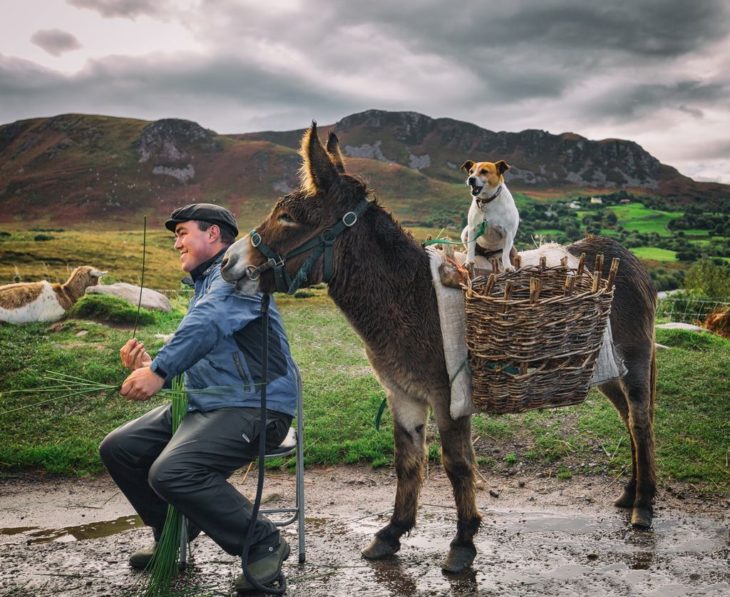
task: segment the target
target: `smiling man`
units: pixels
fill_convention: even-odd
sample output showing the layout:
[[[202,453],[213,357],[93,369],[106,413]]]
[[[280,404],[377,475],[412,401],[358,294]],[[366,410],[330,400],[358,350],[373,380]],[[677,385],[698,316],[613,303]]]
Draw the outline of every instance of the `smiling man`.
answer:
[[[260,295],[242,295],[220,277],[220,267],[223,255],[238,233],[236,221],[229,211],[217,205],[198,203],[175,210],[164,225],[175,234],[175,248],[180,254],[181,268],[192,276],[195,292],[188,311],[168,344],[152,359],[142,343],[132,338],[120,351],[122,363],[132,371],[119,391],[130,400],[147,400],[178,375],[183,373],[190,406],[178,430],[172,436],[170,404],[161,406],[110,433],[100,445],[102,459],[112,477],[148,527],[152,528],[156,544],[131,555],[130,566],[143,570],[154,557],[155,548],[163,528],[168,503],[173,505],[197,528],[205,532],[229,554],[240,556],[251,515],[251,503],[226,480],[233,472],[257,456],[260,427],[260,387],[262,383],[261,343],[263,331]],[[267,390],[267,449],[277,446],[287,434],[295,410],[298,388],[298,375],[278,312],[272,302],[269,313],[269,362]],[[248,568],[258,581],[266,585],[278,578],[283,560],[289,555],[289,547],[271,522],[263,517],[257,520]],[[252,588],[243,575],[236,580],[236,589],[243,592]]]

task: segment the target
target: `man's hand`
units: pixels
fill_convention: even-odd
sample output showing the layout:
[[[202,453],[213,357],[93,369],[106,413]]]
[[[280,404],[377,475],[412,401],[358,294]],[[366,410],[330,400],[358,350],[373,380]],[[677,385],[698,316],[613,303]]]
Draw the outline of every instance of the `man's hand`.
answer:
[[[144,348],[144,344],[136,339],[132,338],[126,342],[124,346],[120,350],[120,358],[123,366],[133,371],[143,367],[149,367],[152,361],[151,357]]]
[[[119,393],[130,400],[141,401],[147,400],[162,388],[165,380],[152,371],[149,367],[145,366],[134,370],[125,380],[122,385]]]

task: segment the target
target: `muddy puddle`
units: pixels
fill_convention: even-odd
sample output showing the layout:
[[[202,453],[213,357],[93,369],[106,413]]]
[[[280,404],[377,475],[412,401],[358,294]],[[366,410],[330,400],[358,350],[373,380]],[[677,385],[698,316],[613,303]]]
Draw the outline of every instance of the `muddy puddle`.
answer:
[[[660,491],[654,528],[649,531],[635,531],[628,524],[627,514],[609,505],[619,487],[615,482],[598,478],[569,480],[493,478],[496,499],[486,488],[477,494],[484,521],[476,542],[479,551],[472,570],[458,576],[445,575],[439,568],[455,530],[455,516],[449,483],[440,469],[432,470],[423,490],[417,528],[403,540],[400,553],[388,561],[368,562],[359,553],[389,518],[395,486],[392,473],[351,466],[306,471],[306,562],[299,565],[295,525],[282,530],[293,551],[285,566],[290,595],[314,596],[509,595],[640,595],[662,597],[686,595],[730,595],[728,496],[708,498]],[[106,477],[93,480],[52,482],[4,481],[0,489],[0,595],[136,595],[142,590],[145,575],[131,571],[126,562],[129,553],[149,542],[150,536]],[[241,572],[236,558],[226,554],[203,535],[192,544],[191,566],[177,584],[178,595],[230,595],[234,578]],[[294,478],[277,473],[266,479],[268,503],[286,506],[294,493]],[[250,477],[242,491],[252,493],[256,483]]]
[[[33,527],[0,528],[0,536],[9,536],[21,534],[26,535],[26,544],[46,543],[52,541],[65,542],[106,537],[133,528],[145,526],[137,514],[128,516],[122,516],[110,521],[103,521],[54,529],[40,529]]]

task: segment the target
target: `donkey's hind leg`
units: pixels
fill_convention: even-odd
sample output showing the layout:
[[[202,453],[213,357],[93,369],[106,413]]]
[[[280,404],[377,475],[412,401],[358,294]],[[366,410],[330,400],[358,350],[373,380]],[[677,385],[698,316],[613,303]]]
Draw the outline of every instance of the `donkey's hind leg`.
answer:
[[[631,521],[632,525],[641,528],[647,528],[651,526],[653,515],[653,504],[656,488],[656,475],[654,425],[654,413],[656,370],[655,355],[653,345],[648,354],[635,355],[626,359],[629,370],[623,380],[628,399],[629,417],[629,428],[635,447],[636,477],[636,493],[633,506]]]
[[[457,509],[457,532],[450,544],[450,550],[446,559],[442,564],[442,569],[447,572],[458,573],[470,567],[476,555],[473,539],[481,524],[481,517],[476,504],[475,455],[473,449],[471,434],[471,417],[465,416],[453,421],[448,411],[448,401],[445,405],[437,406],[435,411],[442,447],[442,461],[452,486]]]
[[[425,474],[425,443],[427,412],[428,407],[426,403],[411,399],[402,395],[390,394],[389,403],[394,419],[395,453],[395,465],[397,476],[397,486],[394,510],[390,522],[376,534],[374,540],[361,554],[367,559],[381,559],[395,554],[400,548],[400,537],[412,529],[415,525],[420,490]]]
[[[632,453],[632,476],[623,493],[615,503],[617,507],[632,508],[631,522],[635,527],[646,528],[651,526],[653,515],[653,503],[656,487],[654,428],[653,430],[656,371],[655,354],[651,348],[647,352],[637,351],[626,359],[628,371],[625,377],[620,381],[609,382],[600,386],[600,390],[609,398],[619,412],[630,434]]]
[[[599,386],[602,393],[608,397],[618,412],[624,424],[629,435],[631,449],[632,463],[632,471],[630,481],[625,485],[623,493],[614,503],[615,506],[622,508],[633,508],[636,494],[637,463],[636,452],[636,448],[629,422],[629,411],[628,400],[622,384],[618,381],[611,381]]]

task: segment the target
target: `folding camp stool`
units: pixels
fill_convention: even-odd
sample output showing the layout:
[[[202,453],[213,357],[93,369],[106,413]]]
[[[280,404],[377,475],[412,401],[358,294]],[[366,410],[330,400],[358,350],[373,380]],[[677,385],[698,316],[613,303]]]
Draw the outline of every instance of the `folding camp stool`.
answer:
[[[301,378],[297,370],[298,391],[297,402],[296,428],[290,428],[287,435],[278,447],[266,453],[265,459],[283,457],[296,453],[295,476],[296,480],[295,501],[294,507],[282,508],[260,509],[260,513],[265,515],[276,514],[289,514],[290,516],[282,520],[271,520],[278,528],[298,522],[299,563],[305,563],[304,488],[303,422],[303,414]],[[179,566],[182,570],[187,566],[188,552],[188,520],[183,516],[181,522],[181,537],[179,561]]]

